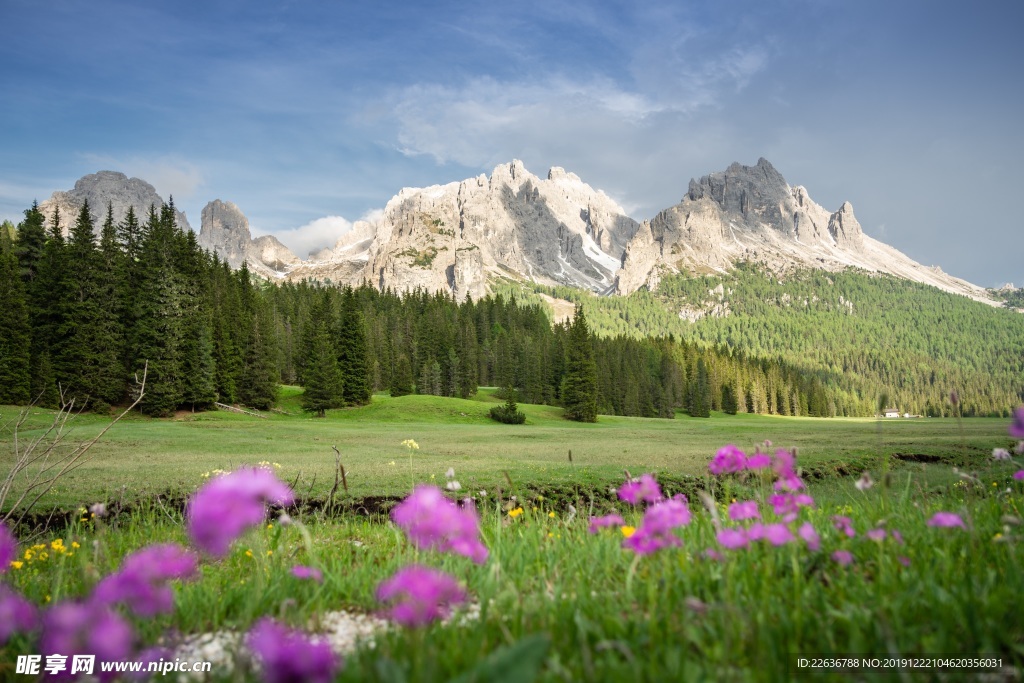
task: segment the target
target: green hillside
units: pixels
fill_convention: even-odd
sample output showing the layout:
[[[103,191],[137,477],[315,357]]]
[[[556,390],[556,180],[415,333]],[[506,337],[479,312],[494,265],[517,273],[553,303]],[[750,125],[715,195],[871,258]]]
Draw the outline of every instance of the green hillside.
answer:
[[[582,304],[593,329],[601,335],[659,336],[672,334],[677,339],[731,348],[753,357],[781,359],[792,366],[815,371],[826,386],[857,394],[870,404],[883,394],[902,412],[932,415],[951,415],[950,391],[959,393],[964,415],[1004,415],[1024,399],[1024,315],[905,280],[853,271],[836,273],[814,270],[799,271],[780,278],[743,264],[731,273],[699,276],[675,275],[664,277],[656,292],[639,291],[627,297],[598,297],[572,289],[504,284],[500,289],[529,294],[540,292]]]

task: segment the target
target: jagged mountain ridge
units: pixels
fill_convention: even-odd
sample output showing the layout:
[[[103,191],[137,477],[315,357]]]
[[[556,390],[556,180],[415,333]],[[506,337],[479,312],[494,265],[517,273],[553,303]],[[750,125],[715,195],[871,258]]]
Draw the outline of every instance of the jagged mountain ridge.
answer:
[[[123,173],[112,171],[101,171],[81,177],[75,184],[74,188],[68,191],[55,191],[50,198],[40,203],[39,209],[44,215],[47,228],[51,227],[54,210],[59,210],[61,224],[65,234],[73,226],[83,204],[88,201],[98,235],[109,204],[112,208],[114,221],[121,222],[127,213],[129,207],[133,207],[140,224],[146,221],[151,206],[159,210],[166,204],[150,183],[138,178],[129,178]],[[184,213],[176,209],[175,215],[178,225],[185,229],[192,229]]]
[[[483,175],[463,181],[420,189],[404,189],[387,204],[381,216],[372,222],[358,222],[330,251],[288,273],[288,279],[318,278],[339,282],[368,281],[380,287],[404,290],[420,287],[433,291],[446,290],[461,298],[468,294],[476,299],[486,293],[488,279],[495,276],[524,278],[545,284],[563,284],[610,293],[625,249],[638,226],[616,202],[560,168],[551,168],[546,179],[537,178],[518,160],[496,167],[490,177]]]
[[[380,216],[370,221],[359,221],[334,244],[302,261],[271,235],[252,239],[246,217],[236,205],[218,199],[204,207],[199,242],[236,267],[248,260],[251,269],[265,277],[298,280],[309,278],[341,284],[369,283],[403,292],[417,287],[477,298],[487,293],[490,279],[500,277],[579,287],[599,293],[625,295],[644,287],[655,290],[665,274],[683,271],[724,272],[740,261],[756,262],[779,274],[795,268],[838,270],[851,267],[898,276],[997,305],[986,290],[932,268],[922,266],[897,250],[864,234],[849,202],[832,212],[815,203],[803,186],[791,186],[763,157],[753,167],[734,163],[725,170],[692,180],[681,202],[638,224],[617,203],[573,174],[554,166],[544,180],[529,172],[519,160],[497,166],[491,174],[427,188],[404,188],[388,202]],[[82,198],[88,198],[95,213],[105,210],[107,200],[119,191],[124,195],[114,201],[117,220],[130,203],[139,212],[163,203],[149,184],[111,171],[83,177],[71,192],[56,192],[49,202],[61,202],[62,215],[77,211]],[[183,227],[190,227],[183,214],[178,215]]]
[[[642,287],[656,289],[662,275],[687,270],[724,272],[739,261],[756,262],[777,273],[799,267],[838,270],[850,267],[889,274],[994,304],[986,290],[934,268],[922,266],[901,252],[864,234],[849,201],[832,213],[813,201],[804,186],[791,187],[769,162],[762,158],[752,168],[735,163],[726,170],[691,181],[683,201],[643,223],[627,248],[615,291],[626,295]]]

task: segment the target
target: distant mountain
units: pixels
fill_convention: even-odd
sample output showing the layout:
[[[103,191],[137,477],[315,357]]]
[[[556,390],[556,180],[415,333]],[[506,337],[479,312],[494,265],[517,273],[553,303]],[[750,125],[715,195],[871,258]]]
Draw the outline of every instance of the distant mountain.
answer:
[[[236,267],[247,260],[252,270],[268,278],[309,279],[350,284],[368,283],[400,292],[420,287],[479,299],[497,277],[552,286],[570,286],[602,294],[628,294],[642,288],[655,291],[664,277],[677,273],[725,273],[740,263],[756,264],[778,274],[808,268],[838,271],[851,267],[919,282],[994,305],[1001,303],[991,292],[931,267],[922,266],[897,250],[864,234],[849,201],[832,212],[815,203],[803,186],[793,186],[763,157],[753,167],[734,163],[725,170],[692,180],[681,202],[638,224],[613,200],[566,170],[554,166],[543,180],[527,170],[519,160],[497,166],[490,175],[424,188],[404,188],[388,202],[379,219],[358,222],[334,244],[301,260],[271,235],[252,239],[247,218],[235,204],[214,200],[203,209],[199,242]],[[48,217],[58,205],[67,226],[86,198],[99,218],[112,200],[117,221],[131,205],[143,219],[151,206],[164,204],[150,184],[108,170],[81,178],[70,192],[57,192],[40,206]],[[186,217],[177,213],[180,225],[190,228]]]
[[[207,204],[201,213],[201,232],[197,240],[201,247],[215,252],[235,269],[247,261],[251,270],[267,277],[278,277],[300,264],[300,259],[273,236],[267,235],[253,239],[251,235],[248,219],[235,204],[217,199]]]
[[[942,272],[938,267],[924,267],[897,250],[864,234],[849,201],[832,213],[813,201],[803,186],[792,187],[770,163],[762,157],[754,167],[733,163],[727,170],[690,181],[688,193],[680,203],[645,221],[627,248],[623,266],[618,275],[616,292],[624,295],[643,287],[655,289],[663,275],[678,272],[724,272],[740,261],[764,265],[768,270],[779,273],[798,268],[813,268],[836,271],[850,267],[889,274],[994,304],[987,290]]]
[[[306,262],[288,274],[289,279],[313,278],[355,283],[365,281],[400,291],[420,287],[453,292],[460,299],[468,293],[476,299],[484,294],[492,276],[523,278],[544,284],[563,284],[610,294],[626,246],[639,226],[612,199],[561,168],[551,168],[546,179],[537,178],[518,160],[496,167],[489,178],[485,175],[459,182],[419,189],[404,189],[388,202],[381,217],[372,222],[359,222],[328,252],[320,252],[316,261]]]
[[[74,223],[83,204],[87,199],[95,220],[95,227],[98,235],[109,204],[113,206],[114,222],[122,221],[129,207],[133,207],[140,223],[145,223],[151,206],[159,211],[166,203],[157,193],[154,187],[147,182],[138,178],[129,178],[123,173],[112,171],[100,171],[80,178],[71,191],[55,191],[51,197],[40,204],[39,208],[46,219],[46,225],[50,226],[55,208],[59,210],[65,234]],[[175,210],[176,220],[181,228],[192,229],[184,213]]]

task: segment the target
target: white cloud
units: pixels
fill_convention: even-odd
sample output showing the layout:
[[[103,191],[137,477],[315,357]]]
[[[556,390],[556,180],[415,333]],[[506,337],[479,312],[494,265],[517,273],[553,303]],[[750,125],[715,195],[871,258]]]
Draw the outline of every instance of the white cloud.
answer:
[[[305,259],[309,253],[320,250],[325,247],[333,247],[340,236],[352,229],[352,223],[341,216],[324,216],[297,228],[285,230],[279,230],[272,233],[295,254],[301,258]],[[253,234],[270,234],[254,227]]]

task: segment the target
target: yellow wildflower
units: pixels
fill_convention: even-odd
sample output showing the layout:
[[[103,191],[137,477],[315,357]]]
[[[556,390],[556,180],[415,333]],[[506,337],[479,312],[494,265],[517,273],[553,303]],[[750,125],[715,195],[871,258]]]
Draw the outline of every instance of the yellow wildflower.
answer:
[[[273,555],[273,551],[272,550],[268,550],[266,554],[268,555],[266,556],[271,556]]]
[[[513,519],[523,514],[524,511],[522,507],[518,507],[509,511],[508,515]]]
[[[267,527],[265,527],[269,530],[273,528],[273,524],[267,524]]]
[[[623,526],[620,528],[622,535],[626,538],[630,538],[636,531],[635,527],[629,526]]]
[[[549,532],[548,535],[549,538],[553,538],[554,537],[554,533],[553,532]]]
[[[551,518],[555,518],[556,516],[556,514],[552,511],[548,513],[548,517]]]
[[[21,569],[23,565],[23,561],[10,561],[10,566],[15,569]]]
[[[71,545],[72,549],[76,549],[80,548],[80,544],[77,542],[73,541]]]
[[[50,595],[46,595],[44,601],[45,603],[49,603],[51,601],[51,597]]]
[[[246,556],[251,558],[252,556],[253,558],[253,554],[250,548],[245,551]]]
[[[411,450],[419,450],[419,446],[417,442],[411,439],[403,440],[402,445]]]

